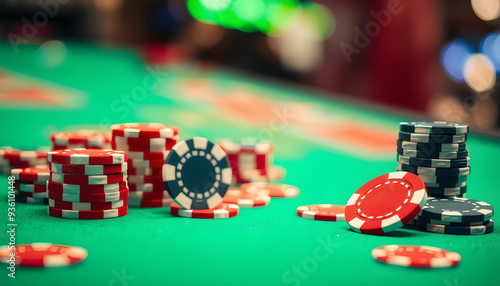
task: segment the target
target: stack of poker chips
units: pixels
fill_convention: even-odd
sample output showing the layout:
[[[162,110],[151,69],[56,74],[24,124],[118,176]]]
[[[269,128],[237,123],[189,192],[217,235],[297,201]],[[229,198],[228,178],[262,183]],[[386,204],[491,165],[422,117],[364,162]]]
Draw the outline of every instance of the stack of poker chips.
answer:
[[[399,139],[397,140],[398,166],[398,171],[405,171],[413,173],[419,176],[426,185],[428,196],[433,197],[464,197],[467,189],[466,183],[467,177],[470,172],[470,160],[466,146],[467,134],[469,130],[469,126],[464,124],[458,124],[438,121],[432,122],[427,122],[401,122],[400,126]]]
[[[48,160],[50,164],[50,176],[47,186],[49,202],[48,212],[50,216],[73,219],[99,219],[119,217],[127,215],[129,190],[127,184],[127,154],[121,151],[94,149],[67,149],[48,152]]]
[[[46,183],[50,176],[50,170],[48,166],[41,167],[32,167],[16,169],[13,169],[11,173],[15,178],[15,182],[14,186],[15,190],[15,197],[16,201],[29,204],[48,204],[48,199]]]
[[[111,149],[111,134],[109,133],[102,132],[90,130],[76,130],[78,131],[62,132],[52,133],[50,138],[51,142],[51,146],[52,150],[71,149],[77,148],[94,149]]]
[[[494,223],[492,219],[494,210],[492,206],[485,202],[464,198],[432,198],[427,200],[426,204],[420,213],[414,220],[413,224],[421,230],[429,232],[445,234],[466,235],[474,235],[491,233],[494,229]]]
[[[276,181],[284,178],[285,174],[284,168],[277,166],[273,166],[273,152],[274,148],[272,144],[268,142],[257,142],[250,138],[246,139],[242,139],[240,143],[234,142],[227,139],[220,140],[218,144],[226,153],[231,167],[233,176],[232,183],[235,184],[239,184],[260,181]]]
[[[176,144],[179,138],[179,129],[174,126],[169,126],[158,123],[127,123],[125,124],[117,124],[112,126],[112,147],[116,150],[126,151],[128,154],[128,159],[129,171],[128,182],[130,190],[129,206],[134,207],[167,207],[171,205],[173,201],[164,187],[162,176],[162,168],[165,160],[173,146]]]
[[[0,150],[0,161],[1,169],[5,175],[10,175],[13,169],[26,168],[30,167],[47,165],[47,151],[42,151],[42,149],[39,151],[23,151],[18,149],[14,149],[10,147],[3,147]]]

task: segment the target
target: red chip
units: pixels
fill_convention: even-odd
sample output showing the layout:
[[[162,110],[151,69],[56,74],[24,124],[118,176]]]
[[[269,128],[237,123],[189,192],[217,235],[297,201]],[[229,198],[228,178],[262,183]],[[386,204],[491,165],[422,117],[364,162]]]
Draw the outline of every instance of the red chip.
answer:
[[[60,245],[57,245],[49,243],[30,243],[32,244],[16,245],[14,250],[9,248],[9,246],[0,246],[0,261],[4,263],[9,263],[11,251],[15,253],[16,265],[26,267],[54,267],[65,266],[77,263],[85,259],[88,254],[86,250],[80,247]]]
[[[177,203],[173,203],[170,207],[171,214],[175,216],[194,218],[211,219],[220,219],[233,217],[239,214],[239,206],[235,204],[226,203],[222,203],[214,209],[200,209],[190,210],[180,207]]]
[[[128,206],[126,205],[119,208],[114,209],[100,210],[87,211],[69,210],[60,209],[58,208],[48,207],[48,214],[53,217],[73,219],[101,219],[121,217],[126,215],[128,211]]]
[[[432,268],[436,268],[451,267],[457,265],[460,261],[462,257],[458,253],[434,247],[413,245],[387,245],[378,247],[372,250],[372,254],[373,258],[379,261],[390,264],[409,267]]]
[[[84,149],[79,148],[75,149],[71,149],[59,150],[48,152],[48,161],[52,163],[64,164],[81,165],[98,165],[121,164],[126,162],[128,158],[126,152],[120,151],[100,149]]]
[[[11,170],[11,174],[15,177],[16,180],[29,181],[46,181],[49,179],[50,175],[50,170],[48,166],[44,166],[46,167],[31,167],[19,169],[15,169]]]
[[[345,221],[345,206],[340,205],[326,204],[317,204],[311,205],[301,206],[297,208],[297,215],[303,218],[314,220],[329,221]]]
[[[250,189],[262,191],[266,192],[270,197],[293,198],[299,196],[300,192],[299,188],[294,186],[283,184],[272,183],[260,182],[253,183],[246,183],[241,186],[241,190],[246,191],[244,190]]]
[[[417,175],[406,172],[393,172],[375,178],[365,184],[352,195],[346,205],[345,212],[345,218],[352,230],[366,234],[380,234],[389,232],[403,226],[416,216],[420,212],[424,206],[427,198],[425,186],[423,182]]]
[[[223,199],[223,202],[237,204],[241,208],[252,208],[257,207],[266,206],[271,202],[271,197],[264,192],[260,191],[252,191],[251,188],[247,188],[245,191],[235,188],[229,188],[226,193]]]
[[[102,132],[91,130],[76,130],[78,131],[65,132],[51,133],[51,142],[56,146],[81,145],[85,147],[101,147],[106,143],[107,134]]]
[[[126,123],[124,124],[116,124],[111,126],[113,136],[129,137],[136,138],[172,138],[179,133],[179,128],[175,126],[168,126],[163,124],[157,123]]]

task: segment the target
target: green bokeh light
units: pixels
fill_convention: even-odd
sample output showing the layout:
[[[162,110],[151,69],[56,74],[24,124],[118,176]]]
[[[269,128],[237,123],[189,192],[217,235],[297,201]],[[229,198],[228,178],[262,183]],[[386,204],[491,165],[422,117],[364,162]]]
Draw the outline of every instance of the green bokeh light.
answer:
[[[319,4],[307,2],[302,4],[297,0],[187,0],[187,8],[190,14],[196,19],[202,22],[210,24],[216,24],[229,29],[236,29],[245,32],[251,32],[260,31],[270,36],[276,36],[281,31],[285,30],[291,26],[296,18],[301,12],[305,15],[315,28],[315,37],[321,40],[328,38],[334,31],[336,22],[333,14],[324,6]]]

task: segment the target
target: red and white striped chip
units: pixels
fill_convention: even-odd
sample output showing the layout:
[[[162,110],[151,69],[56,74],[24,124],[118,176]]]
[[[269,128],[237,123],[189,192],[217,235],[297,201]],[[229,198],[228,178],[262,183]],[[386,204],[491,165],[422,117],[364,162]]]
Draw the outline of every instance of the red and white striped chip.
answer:
[[[341,205],[325,204],[314,204],[312,205],[301,206],[297,208],[297,215],[303,218],[314,220],[329,221],[345,221],[345,216],[344,212],[346,207]]]

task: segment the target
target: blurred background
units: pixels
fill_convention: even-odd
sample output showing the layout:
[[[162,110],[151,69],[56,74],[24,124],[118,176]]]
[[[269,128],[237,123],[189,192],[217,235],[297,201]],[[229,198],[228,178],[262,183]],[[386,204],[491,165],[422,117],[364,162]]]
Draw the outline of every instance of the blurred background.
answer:
[[[3,43],[9,43],[14,50],[28,44],[38,46],[44,55],[41,64],[50,69],[64,63],[67,43],[89,42],[105,46],[117,46],[137,51],[147,65],[173,65],[182,62],[199,62],[203,66],[220,66],[258,76],[310,87],[333,95],[391,107],[399,111],[416,113],[430,118],[470,124],[478,130],[494,130],[499,128],[499,88],[497,76],[500,72],[500,0],[414,1],[381,0],[367,1],[340,0],[322,1],[278,0],[149,0],[145,1],[119,0],[4,0],[0,2],[0,35]]]

